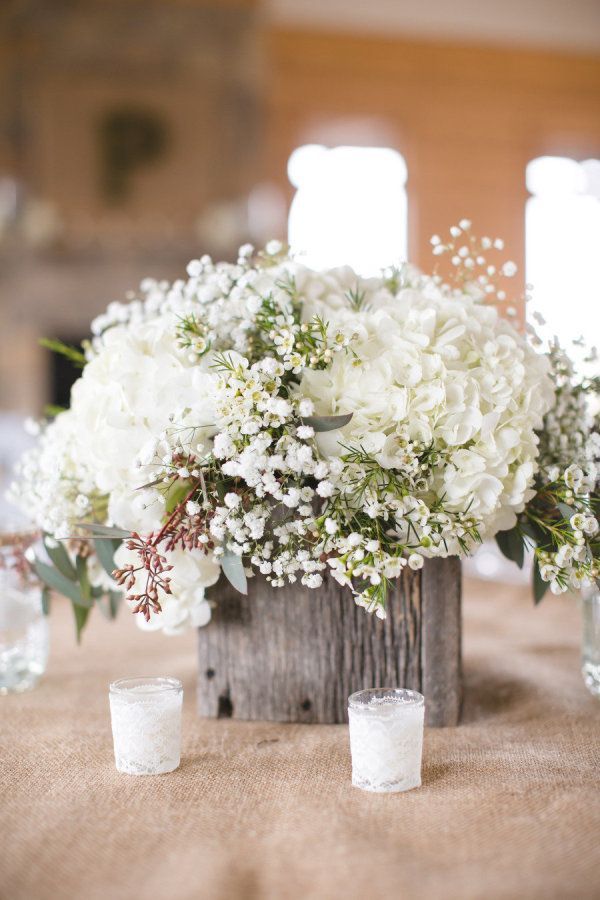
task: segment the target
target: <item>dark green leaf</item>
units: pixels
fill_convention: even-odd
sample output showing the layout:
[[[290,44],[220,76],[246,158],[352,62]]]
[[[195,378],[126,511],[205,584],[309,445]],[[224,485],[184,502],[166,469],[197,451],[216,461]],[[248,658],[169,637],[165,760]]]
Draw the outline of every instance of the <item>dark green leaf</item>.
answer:
[[[80,643],[82,631],[87,621],[90,612],[90,608],[85,608],[77,604],[73,604],[73,610],[75,618],[76,632],[77,643]]]
[[[312,427],[315,432],[326,432],[338,429],[343,427],[351,421],[353,414],[349,414],[324,416],[311,416],[302,418],[303,424]]]
[[[225,576],[234,588],[239,592],[243,594],[247,594],[247,581],[241,557],[233,553],[226,551],[220,561],[222,570]]]
[[[36,559],[32,565],[36,573],[42,582],[50,588],[65,596],[78,606],[89,608],[92,604],[92,600],[86,600],[82,595],[79,586],[75,583],[67,578],[54,568]]]
[[[543,580],[540,573],[537,559],[535,559],[533,566],[533,585],[534,603],[537,605],[542,599],[549,587],[549,583]]]
[[[66,410],[66,408],[58,405],[48,404],[44,406],[43,414],[47,418],[54,418]]]
[[[120,541],[116,540],[100,540],[94,539],[94,547],[99,561],[106,573],[111,577],[115,567],[114,558],[114,554],[120,545]]]
[[[49,537],[44,537],[44,546],[49,557],[53,564],[60,573],[70,580],[74,582],[78,580],[76,571],[63,544],[57,543],[56,546],[51,546]]]
[[[67,358],[76,366],[80,368],[84,367],[86,363],[86,359],[84,353],[76,348],[69,345],[58,339],[53,339],[43,338],[38,341],[41,346]]]
[[[524,546],[523,539],[517,527],[507,531],[501,531],[496,534],[496,541],[501,551],[505,557],[514,562],[522,569],[524,558]]]

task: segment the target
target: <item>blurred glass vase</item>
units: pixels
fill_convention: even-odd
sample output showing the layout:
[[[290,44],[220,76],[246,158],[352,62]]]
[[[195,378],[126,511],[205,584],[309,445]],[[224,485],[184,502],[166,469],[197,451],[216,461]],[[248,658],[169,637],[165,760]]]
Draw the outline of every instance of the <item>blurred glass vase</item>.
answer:
[[[596,588],[591,588],[583,593],[582,598],[583,637],[582,642],[582,672],[585,683],[590,692],[596,696],[600,697],[600,590]]]
[[[32,571],[27,560],[27,552],[37,538],[36,533],[20,531],[0,531],[0,694],[26,691],[33,687],[45,670],[48,656],[49,638],[48,623],[42,608],[42,587]]]

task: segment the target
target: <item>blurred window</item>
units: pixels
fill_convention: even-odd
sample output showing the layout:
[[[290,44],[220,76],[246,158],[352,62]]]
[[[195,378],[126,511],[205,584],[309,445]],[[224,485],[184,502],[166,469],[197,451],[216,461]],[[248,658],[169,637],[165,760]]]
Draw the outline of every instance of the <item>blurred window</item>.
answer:
[[[600,332],[600,160],[577,161],[567,158],[546,156],[530,161],[526,171],[526,184],[530,195],[526,208],[526,276],[533,289],[530,313],[539,312],[547,324],[535,327],[542,336],[547,338],[557,335],[564,346],[583,335],[589,345],[598,341]]]
[[[289,158],[288,177],[297,190],[290,209],[288,229],[289,241],[292,251],[301,254],[302,261],[314,268],[327,268],[348,264],[363,276],[378,275],[382,268],[407,260],[407,199],[406,190],[407,168],[402,155],[392,148],[342,146],[329,149],[321,145],[306,145],[296,149]]]

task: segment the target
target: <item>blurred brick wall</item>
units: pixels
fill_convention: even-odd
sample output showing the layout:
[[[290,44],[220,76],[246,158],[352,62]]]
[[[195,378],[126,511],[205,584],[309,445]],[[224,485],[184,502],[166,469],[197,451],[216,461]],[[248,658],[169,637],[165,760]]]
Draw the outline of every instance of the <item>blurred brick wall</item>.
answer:
[[[38,411],[48,398],[47,358],[36,344],[39,335],[74,337],[87,334],[90,318],[147,274],[170,278],[180,273],[186,260],[200,252],[196,221],[213,204],[236,202],[256,183],[261,151],[261,53],[256,11],[252,2],[204,3],[199,0],[51,0],[6,0],[0,8],[0,177],[15,176],[21,189],[19,225],[0,237],[0,408]],[[122,112],[152,119],[165,136],[164,148],[154,159],[133,164],[125,177],[125,194],[116,200],[107,193],[103,180],[106,163],[105,137],[101,127],[107,115]]]

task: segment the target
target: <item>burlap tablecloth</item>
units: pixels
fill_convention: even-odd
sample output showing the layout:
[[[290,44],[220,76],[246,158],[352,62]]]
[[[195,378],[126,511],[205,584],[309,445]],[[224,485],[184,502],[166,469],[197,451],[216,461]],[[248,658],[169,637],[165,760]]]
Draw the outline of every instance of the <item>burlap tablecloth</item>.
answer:
[[[600,787],[599,774],[600,703],[584,690],[579,669],[579,611],[573,598],[549,598],[535,611],[525,590],[472,583],[467,585],[465,608],[466,697],[462,725],[455,729],[426,731],[423,788],[403,795],[369,795],[351,787],[347,728],[340,726],[295,726],[198,720],[194,711],[196,658],[193,633],[174,639],[140,633],[125,614],[116,625],[95,616],[79,650],[74,644],[69,609],[54,602],[51,662],[42,684],[28,695],[0,697],[2,760],[1,767],[0,896],[5,900],[80,898],[87,900],[221,898],[529,898],[600,898]],[[183,760],[179,771],[156,779],[118,775],[113,764],[107,695],[108,681],[121,675],[158,673],[180,676],[185,686]]]

